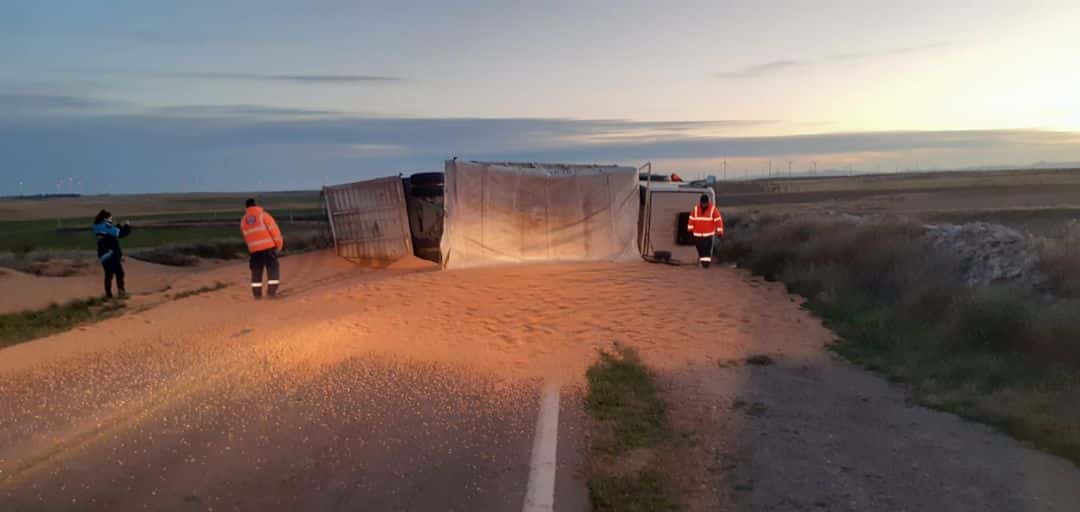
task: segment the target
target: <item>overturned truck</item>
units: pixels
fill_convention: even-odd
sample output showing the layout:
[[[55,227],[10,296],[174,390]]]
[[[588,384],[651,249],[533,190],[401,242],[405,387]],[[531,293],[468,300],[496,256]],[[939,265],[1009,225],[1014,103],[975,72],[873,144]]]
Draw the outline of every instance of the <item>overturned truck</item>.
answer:
[[[634,168],[610,165],[580,165],[466,161],[454,159],[445,162],[445,173],[419,173],[406,177],[383,178],[323,188],[326,207],[339,256],[365,262],[388,262],[412,255],[439,263],[445,268],[464,268],[493,265],[547,262],[628,261],[662,252],[673,262],[693,262],[697,257],[685,228],[690,209],[701,192],[713,196],[712,188],[668,182],[655,182]]]

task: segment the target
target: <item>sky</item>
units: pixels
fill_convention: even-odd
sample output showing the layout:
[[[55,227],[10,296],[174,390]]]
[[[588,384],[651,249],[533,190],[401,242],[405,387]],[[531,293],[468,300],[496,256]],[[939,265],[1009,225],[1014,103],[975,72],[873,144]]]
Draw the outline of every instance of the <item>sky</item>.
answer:
[[[13,0],[0,5],[0,194],[69,192],[110,193],[303,189],[400,173],[439,170],[447,158],[507,161],[644,164],[690,176],[752,177],[775,171],[841,168],[880,172],[1080,161],[1080,2],[910,1],[725,2],[559,1],[539,2],[405,1],[61,2]]]

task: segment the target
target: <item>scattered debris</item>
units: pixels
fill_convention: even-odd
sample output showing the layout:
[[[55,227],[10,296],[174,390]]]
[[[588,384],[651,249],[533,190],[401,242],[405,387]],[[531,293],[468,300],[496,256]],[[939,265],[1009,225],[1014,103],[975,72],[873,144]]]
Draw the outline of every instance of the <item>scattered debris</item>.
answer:
[[[770,366],[774,364],[774,360],[770,356],[762,354],[755,354],[757,355],[752,355],[746,358],[746,363],[750,365],[761,366]]]
[[[732,402],[731,409],[734,410],[739,410],[746,409],[746,414],[757,417],[763,416],[767,412],[768,408],[763,402],[748,402],[742,399],[737,398]]]
[[[717,365],[721,368],[730,368],[737,367],[741,365],[742,361],[735,359],[717,359]]]

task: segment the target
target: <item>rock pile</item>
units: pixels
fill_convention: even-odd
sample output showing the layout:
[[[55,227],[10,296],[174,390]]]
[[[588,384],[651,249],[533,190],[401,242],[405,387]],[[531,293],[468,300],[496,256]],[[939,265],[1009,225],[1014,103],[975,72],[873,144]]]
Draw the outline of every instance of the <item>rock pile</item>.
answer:
[[[970,286],[980,286],[995,283],[1005,283],[1030,287],[1037,286],[1043,279],[1038,269],[1038,256],[1025,235],[1017,230],[1001,225],[982,222],[964,224],[926,225],[926,235],[931,247],[942,253],[957,258],[961,264],[964,281]]]

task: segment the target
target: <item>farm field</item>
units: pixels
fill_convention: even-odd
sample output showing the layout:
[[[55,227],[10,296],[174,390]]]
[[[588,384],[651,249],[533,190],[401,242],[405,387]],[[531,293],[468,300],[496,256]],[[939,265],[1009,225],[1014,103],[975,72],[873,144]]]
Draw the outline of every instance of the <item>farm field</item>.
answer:
[[[959,223],[975,221],[994,222],[1038,234],[1053,234],[1066,222],[1080,217],[1080,170],[1017,170],[1009,171],[884,175],[763,180],[752,182],[720,183],[717,187],[717,202],[725,211],[738,214],[754,212],[775,214],[794,213],[812,215],[832,212],[856,215],[905,217],[930,223],[939,222]]]

